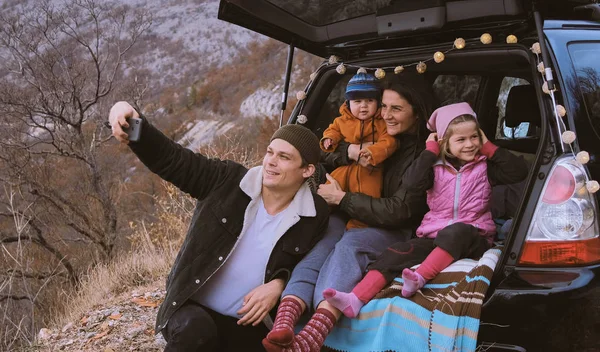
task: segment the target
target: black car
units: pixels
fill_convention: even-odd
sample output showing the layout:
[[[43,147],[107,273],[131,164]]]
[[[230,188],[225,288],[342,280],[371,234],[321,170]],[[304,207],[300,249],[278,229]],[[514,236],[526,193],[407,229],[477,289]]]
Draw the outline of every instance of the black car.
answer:
[[[481,321],[520,325],[514,312],[545,304],[551,309],[573,298],[579,298],[598,284],[600,271],[600,229],[595,178],[600,180],[600,23],[600,6],[593,1],[572,1],[468,0],[455,1],[433,0],[375,0],[353,1],[327,0],[221,0],[219,18],[242,26],[289,44],[293,55],[294,47],[328,59],[315,72],[305,89],[306,95],[294,108],[289,123],[309,117],[304,123],[319,136],[336,115],[346,84],[358,67],[382,68],[385,74],[392,75],[402,70],[418,70],[430,81],[441,102],[461,100],[469,102],[476,111],[483,130],[492,142],[522,156],[531,163],[529,178],[517,191],[518,195],[503,217],[513,223],[503,240],[504,249],[487,294]],[[482,350],[525,350],[520,345],[536,351],[539,343],[492,325],[482,324],[478,341]]]

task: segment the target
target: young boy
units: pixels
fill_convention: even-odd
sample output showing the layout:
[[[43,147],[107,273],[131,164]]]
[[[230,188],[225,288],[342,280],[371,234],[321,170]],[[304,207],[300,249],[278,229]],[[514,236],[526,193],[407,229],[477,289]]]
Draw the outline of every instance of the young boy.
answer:
[[[320,144],[323,151],[328,152],[333,152],[341,141],[352,144],[361,144],[360,158],[365,158],[372,167],[367,168],[361,166],[357,163],[340,167],[334,170],[331,175],[340,185],[343,190],[349,192],[358,192],[374,197],[380,197],[383,171],[379,165],[395,151],[397,146],[395,138],[387,134],[385,121],[381,117],[379,106],[381,98],[381,89],[377,80],[374,76],[364,72],[358,72],[348,83],[345,94],[346,100],[339,109],[341,116],[337,117],[324,132]],[[346,229],[369,227],[356,219],[350,219],[346,225]],[[372,145],[362,148],[362,144],[371,141]]]

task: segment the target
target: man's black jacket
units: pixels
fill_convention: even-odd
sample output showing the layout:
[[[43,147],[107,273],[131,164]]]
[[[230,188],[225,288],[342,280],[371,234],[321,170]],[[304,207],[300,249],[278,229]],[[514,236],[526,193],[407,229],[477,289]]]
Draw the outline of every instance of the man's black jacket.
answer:
[[[140,142],[131,142],[130,147],[139,158],[150,170],[198,200],[187,234],[167,280],[165,299],[158,312],[155,330],[156,334],[165,327],[171,315],[191,297],[217,270],[224,263],[234,247],[243,227],[245,211],[252,198],[240,188],[240,183],[250,170],[235,162],[211,159],[182,147],[165,136],[144,118]],[[287,282],[294,267],[300,260],[322,237],[328,223],[329,208],[322,197],[312,194],[315,216],[296,215],[297,221],[279,240],[271,253],[265,272],[265,282],[280,278]],[[298,194],[309,188],[305,183]]]

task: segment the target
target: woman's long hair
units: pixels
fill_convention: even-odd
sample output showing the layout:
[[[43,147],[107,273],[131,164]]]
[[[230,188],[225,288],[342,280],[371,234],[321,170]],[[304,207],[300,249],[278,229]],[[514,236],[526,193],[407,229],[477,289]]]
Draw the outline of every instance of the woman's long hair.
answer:
[[[412,74],[408,72],[404,72],[399,75],[391,75],[387,77],[383,84],[383,90],[389,89],[397,93],[410,104],[417,119],[416,137],[418,142],[417,145],[423,145],[428,135],[427,124],[429,117],[438,105],[431,85],[422,74]],[[418,152],[422,149],[416,146],[413,158],[417,158]]]

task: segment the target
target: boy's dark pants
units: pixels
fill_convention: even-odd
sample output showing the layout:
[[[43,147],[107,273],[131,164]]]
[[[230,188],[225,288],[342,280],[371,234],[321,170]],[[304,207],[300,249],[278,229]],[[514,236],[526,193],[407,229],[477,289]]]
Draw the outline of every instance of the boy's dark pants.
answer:
[[[256,326],[249,325],[245,326],[237,325],[238,319],[220,314],[189,300],[172,315],[162,333],[167,342],[164,352],[184,351],[189,352],[211,352],[264,351],[262,340],[269,331],[263,323]]]
[[[404,242],[398,242],[387,248],[368,269],[380,271],[388,282],[390,282],[401,274],[404,269],[422,263],[433,250],[437,246],[447,251],[456,261],[463,258],[478,258],[482,256],[489,247],[487,240],[481,235],[476,227],[462,223],[456,223],[446,227],[439,231],[435,239],[429,238],[414,238]]]

